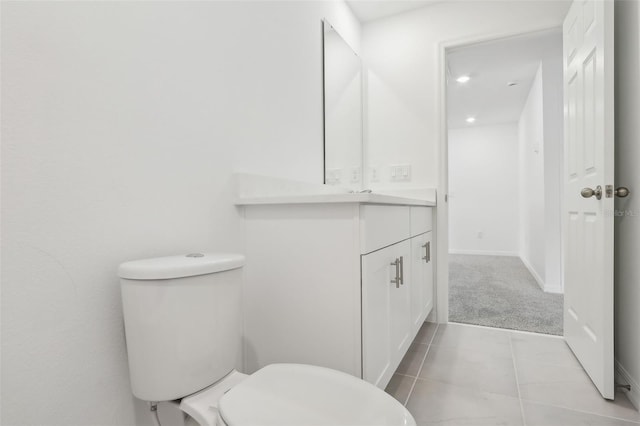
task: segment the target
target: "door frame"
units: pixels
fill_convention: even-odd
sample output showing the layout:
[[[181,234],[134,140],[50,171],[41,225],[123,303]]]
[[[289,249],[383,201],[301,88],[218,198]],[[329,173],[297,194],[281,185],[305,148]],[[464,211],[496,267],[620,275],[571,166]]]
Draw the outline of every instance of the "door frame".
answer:
[[[438,43],[437,51],[436,95],[439,114],[438,143],[439,168],[438,175],[436,219],[436,271],[435,322],[440,323],[447,323],[449,319],[449,304],[448,300],[449,290],[449,239],[448,224],[449,220],[448,197],[448,143],[447,110],[446,54],[448,49],[507,38],[527,35],[562,28],[562,24],[558,25],[545,25],[531,28],[525,31],[516,31],[485,33],[459,38],[442,41]],[[564,259],[562,255],[561,260],[561,268],[564,269]],[[561,236],[561,247],[565,245]]]

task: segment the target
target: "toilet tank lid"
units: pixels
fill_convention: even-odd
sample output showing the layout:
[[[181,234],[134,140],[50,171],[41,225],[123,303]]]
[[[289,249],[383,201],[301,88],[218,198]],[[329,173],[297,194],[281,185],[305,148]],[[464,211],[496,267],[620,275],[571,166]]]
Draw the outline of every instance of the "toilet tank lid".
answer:
[[[190,253],[190,254],[147,259],[138,260],[126,262],[121,264],[118,269],[118,274],[120,278],[135,280],[152,280],[180,278],[215,273],[240,268],[244,265],[245,257],[239,254],[219,253]]]

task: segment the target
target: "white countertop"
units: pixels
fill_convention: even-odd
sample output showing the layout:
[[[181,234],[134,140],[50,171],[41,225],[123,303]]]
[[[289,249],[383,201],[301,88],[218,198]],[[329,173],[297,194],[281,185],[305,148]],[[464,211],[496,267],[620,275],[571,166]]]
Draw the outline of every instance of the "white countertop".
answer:
[[[350,192],[346,189],[325,185],[303,183],[275,178],[245,174],[235,174],[236,196],[235,205],[241,206],[287,204],[305,204],[350,203],[420,206],[436,206],[436,193],[434,189],[428,188],[413,190],[396,191],[384,193],[380,192]]]
[[[435,201],[375,193],[340,193],[338,194],[320,194],[298,195],[260,196],[237,198],[235,204],[238,205],[254,205],[277,204],[306,204],[329,203],[358,203],[399,205],[422,206],[436,206]]]

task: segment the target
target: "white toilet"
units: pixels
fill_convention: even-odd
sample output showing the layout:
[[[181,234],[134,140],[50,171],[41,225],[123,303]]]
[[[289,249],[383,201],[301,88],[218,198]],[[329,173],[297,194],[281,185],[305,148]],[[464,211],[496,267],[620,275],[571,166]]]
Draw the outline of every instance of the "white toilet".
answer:
[[[180,409],[188,415],[187,424],[206,426],[312,426],[416,425],[413,417],[399,402],[378,388],[346,373],[322,367],[298,364],[271,364],[250,375],[239,373],[234,368],[239,362],[242,332],[241,321],[241,292],[243,256],[235,254],[190,254],[122,263],[119,268],[130,375],[133,394],[143,400],[155,402],[180,400]]]

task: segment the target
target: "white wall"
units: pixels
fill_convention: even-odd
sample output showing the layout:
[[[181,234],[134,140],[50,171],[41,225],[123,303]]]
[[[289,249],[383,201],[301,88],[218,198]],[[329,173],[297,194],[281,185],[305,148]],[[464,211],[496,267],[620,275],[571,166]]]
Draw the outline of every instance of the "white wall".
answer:
[[[543,92],[542,69],[540,65],[533,81],[529,94],[518,123],[519,143],[519,174],[519,188],[518,192],[520,208],[520,256],[540,285],[544,287],[545,273],[545,201],[544,144],[543,101]]]
[[[616,165],[615,182],[616,186],[627,186],[632,193],[629,197],[616,200],[616,210],[622,214],[615,218],[615,354],[618,370],[623,373],[623,377],[617,380],[632,384],[631,399],[640,409],[640,265],[637,258],[640,251],[640,169],[637,164],[640,157],[640,121],[637,116],[640,109],[640,84],[637,79],[640,72],[640,3],[634,1],[616,1],[615,8],[615,64],[616,154],[615,161]]]
[[[449,130],[449,249],[450,253],[518,255],[519,216],[518,211],[518,129],[516,123],[487,126],[475,126],[467,128]]]
[[[438,48],[440,43],[458,41],[462,44],[473,37],[522,33],[560,26],[569,3],[560,1],[497,2],[493,1],[458,1],[437,3],[422,9],[367,23],[363,28],[362,49],[366,67],[367,101],[365,106],[367,151],[366,164],[388,165],[409,163],[413,165],[413,180],[408,183],[390,183],[386,173],[375,186],[437,186],[439,173],[439,80]]]
[[[196,251],[243,251],[242,225],[229,185],[231,172],[237,170],[320,183],[323,175],[322,128],[321,18],[326,17],[356,49],[359,44],[359,24],[342,2],[11,2],[2,4],[2,265],[2,425],[127,425],[148,423],[143,404],[135,403],[129,389],[117,267],[124,260]]]
[[[544,170],[544,232],[545,278],[544,287],[545,291],[563,292],[561,229],[562,216],[561,211],[562,187],[562,169],[564,154],[564,135],[562,42],[562,32],[558,30],[556,43],[552,43],[546,51],[541,63],[543,102]]]
[[[563,161],[563,105],[562,36],[560,31],[557,36],[557,42],[550,45],[541,61],[538,71],[519,121],[521,170],[519,194],[520,200],[521,229],[520,256],[544,290],[559,293],[563,291],[561,261],[561,195],[562,191],[561,172]]]

